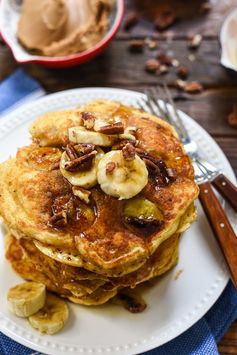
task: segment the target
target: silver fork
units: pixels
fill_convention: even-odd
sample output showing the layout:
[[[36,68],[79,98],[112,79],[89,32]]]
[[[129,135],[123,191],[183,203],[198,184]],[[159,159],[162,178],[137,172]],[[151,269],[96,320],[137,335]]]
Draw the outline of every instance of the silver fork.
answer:
[[[160,92],[159,87],[151,89],[145,93],[147,95],[139,100],[139,105],[142,109],[147,108],[152,114],[159,115],[170,124],[174,126],[183,144],[188,155],[191,157],[195,173],[195,179],[198,184],[208,181],[212,183],[219,192],[230,204],[237,213],[237,189],[231,182],[222,172],[200,156],[198,152],[198,148],[196,142],[190,138],[170,93],[166,85],[164,85],[164,93],[168,101],[164,100],[162,105],[160,101],[156,99]],[[172,107],[173,112],[170,111]]]
[[[207,216],[214,233],[222,250],[230,270],[234,284],[237,290],[237,239],[234,231],[219,201],[211,187],[211,182],[218,190],[231,204],[234,209],[237,210],[237,189],[218,169],[201,157],[198,151],[198,147],[195,141],[191,139],[184,125],[179,113],[168,89],[165,85],[164,88],[164,92],[167,99],[161,102],[157,99],[159,92],[155,89],[146,92],[146,93],[137,103],[140,108],[153,114],[158,115],[173,126],[178,134],[184,146],[185,150],[190,157],[194,167],[195,180],[199,186],[200,190],[199,199]]]

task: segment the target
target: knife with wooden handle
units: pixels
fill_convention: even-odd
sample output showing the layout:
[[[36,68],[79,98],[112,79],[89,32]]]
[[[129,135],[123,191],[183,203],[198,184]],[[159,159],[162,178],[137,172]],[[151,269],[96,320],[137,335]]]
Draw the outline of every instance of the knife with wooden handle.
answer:
[[[237,188],[225,175],[221,174],[219,174],[213,181],[212,179],[212,183],[214,186],[219,192],[230,204],[237,213]]]
[[[199,198],[205,212],[209,221],[215,236],[219,243],[229,268],[235,288],[237,289],[237,238],[233,229],[224,211],[209,182],[204,182],[206,183],[199,184],[200,191]]]

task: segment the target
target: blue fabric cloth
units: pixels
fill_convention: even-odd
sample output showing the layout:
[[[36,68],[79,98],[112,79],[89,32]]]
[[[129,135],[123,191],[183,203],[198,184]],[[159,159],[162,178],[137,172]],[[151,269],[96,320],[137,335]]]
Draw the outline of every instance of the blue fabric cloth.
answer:
[[[153,350],[147,352],[143,355],[213,355],[218,354],[217,345],[218,342],[234,320],[237,318],[237,294],[231,282],[230,281],[220,297],[204,317],[184,333],[168,343]],[[17,70],[14,74],[0,85],[0,112],[15,104],[18,101],[40,88],[39,84],[30,78],[21,70]],[[33,355],[40,354],[17,343],[0,332],[0,355]]]

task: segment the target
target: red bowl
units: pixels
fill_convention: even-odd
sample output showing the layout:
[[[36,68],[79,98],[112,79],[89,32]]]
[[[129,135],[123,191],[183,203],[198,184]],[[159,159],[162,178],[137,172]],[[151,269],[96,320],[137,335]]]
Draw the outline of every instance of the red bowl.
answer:
[[[121,24],[124,12],[124,0],[116,0],[115,5],[115,13],[114,18],[109,30],[101,41],[99,42],[93,47],[87,50],[76,54],[60,57],[56,57],[36,56],[29,53],[21,46],[17,40],[15,30],[19,15],[19,8],[17,5],[13,6],[8,0],[1,0],[0,7],[0,32],[3,39],[11,50],[14,57],[17,62],[22,64],[29,63],[36,63],[49,68],[63,68],[75,66],[86,62],[100,54],[103,50],[111,41],[117,32]]]

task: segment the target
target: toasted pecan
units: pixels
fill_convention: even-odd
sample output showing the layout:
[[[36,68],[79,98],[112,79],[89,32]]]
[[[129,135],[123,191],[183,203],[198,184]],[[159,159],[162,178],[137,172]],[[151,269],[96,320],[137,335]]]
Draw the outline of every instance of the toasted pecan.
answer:
[[[102,133],[110,135],[116,134],[120,134],[124,132],[124,127],[122,123],[120,122],[116,122],[118,123],[112,123],[114,124],[107,125],[100,127],[99,132]]]
[[[86,154],[71,161],[67,161],[64,165],[65,170],[70,171],[74,171],[81,168],[79,167],[83,164],[93,160],[94,156],[95,157],[97,153],[97,151],[95,150],[90,153]]]

